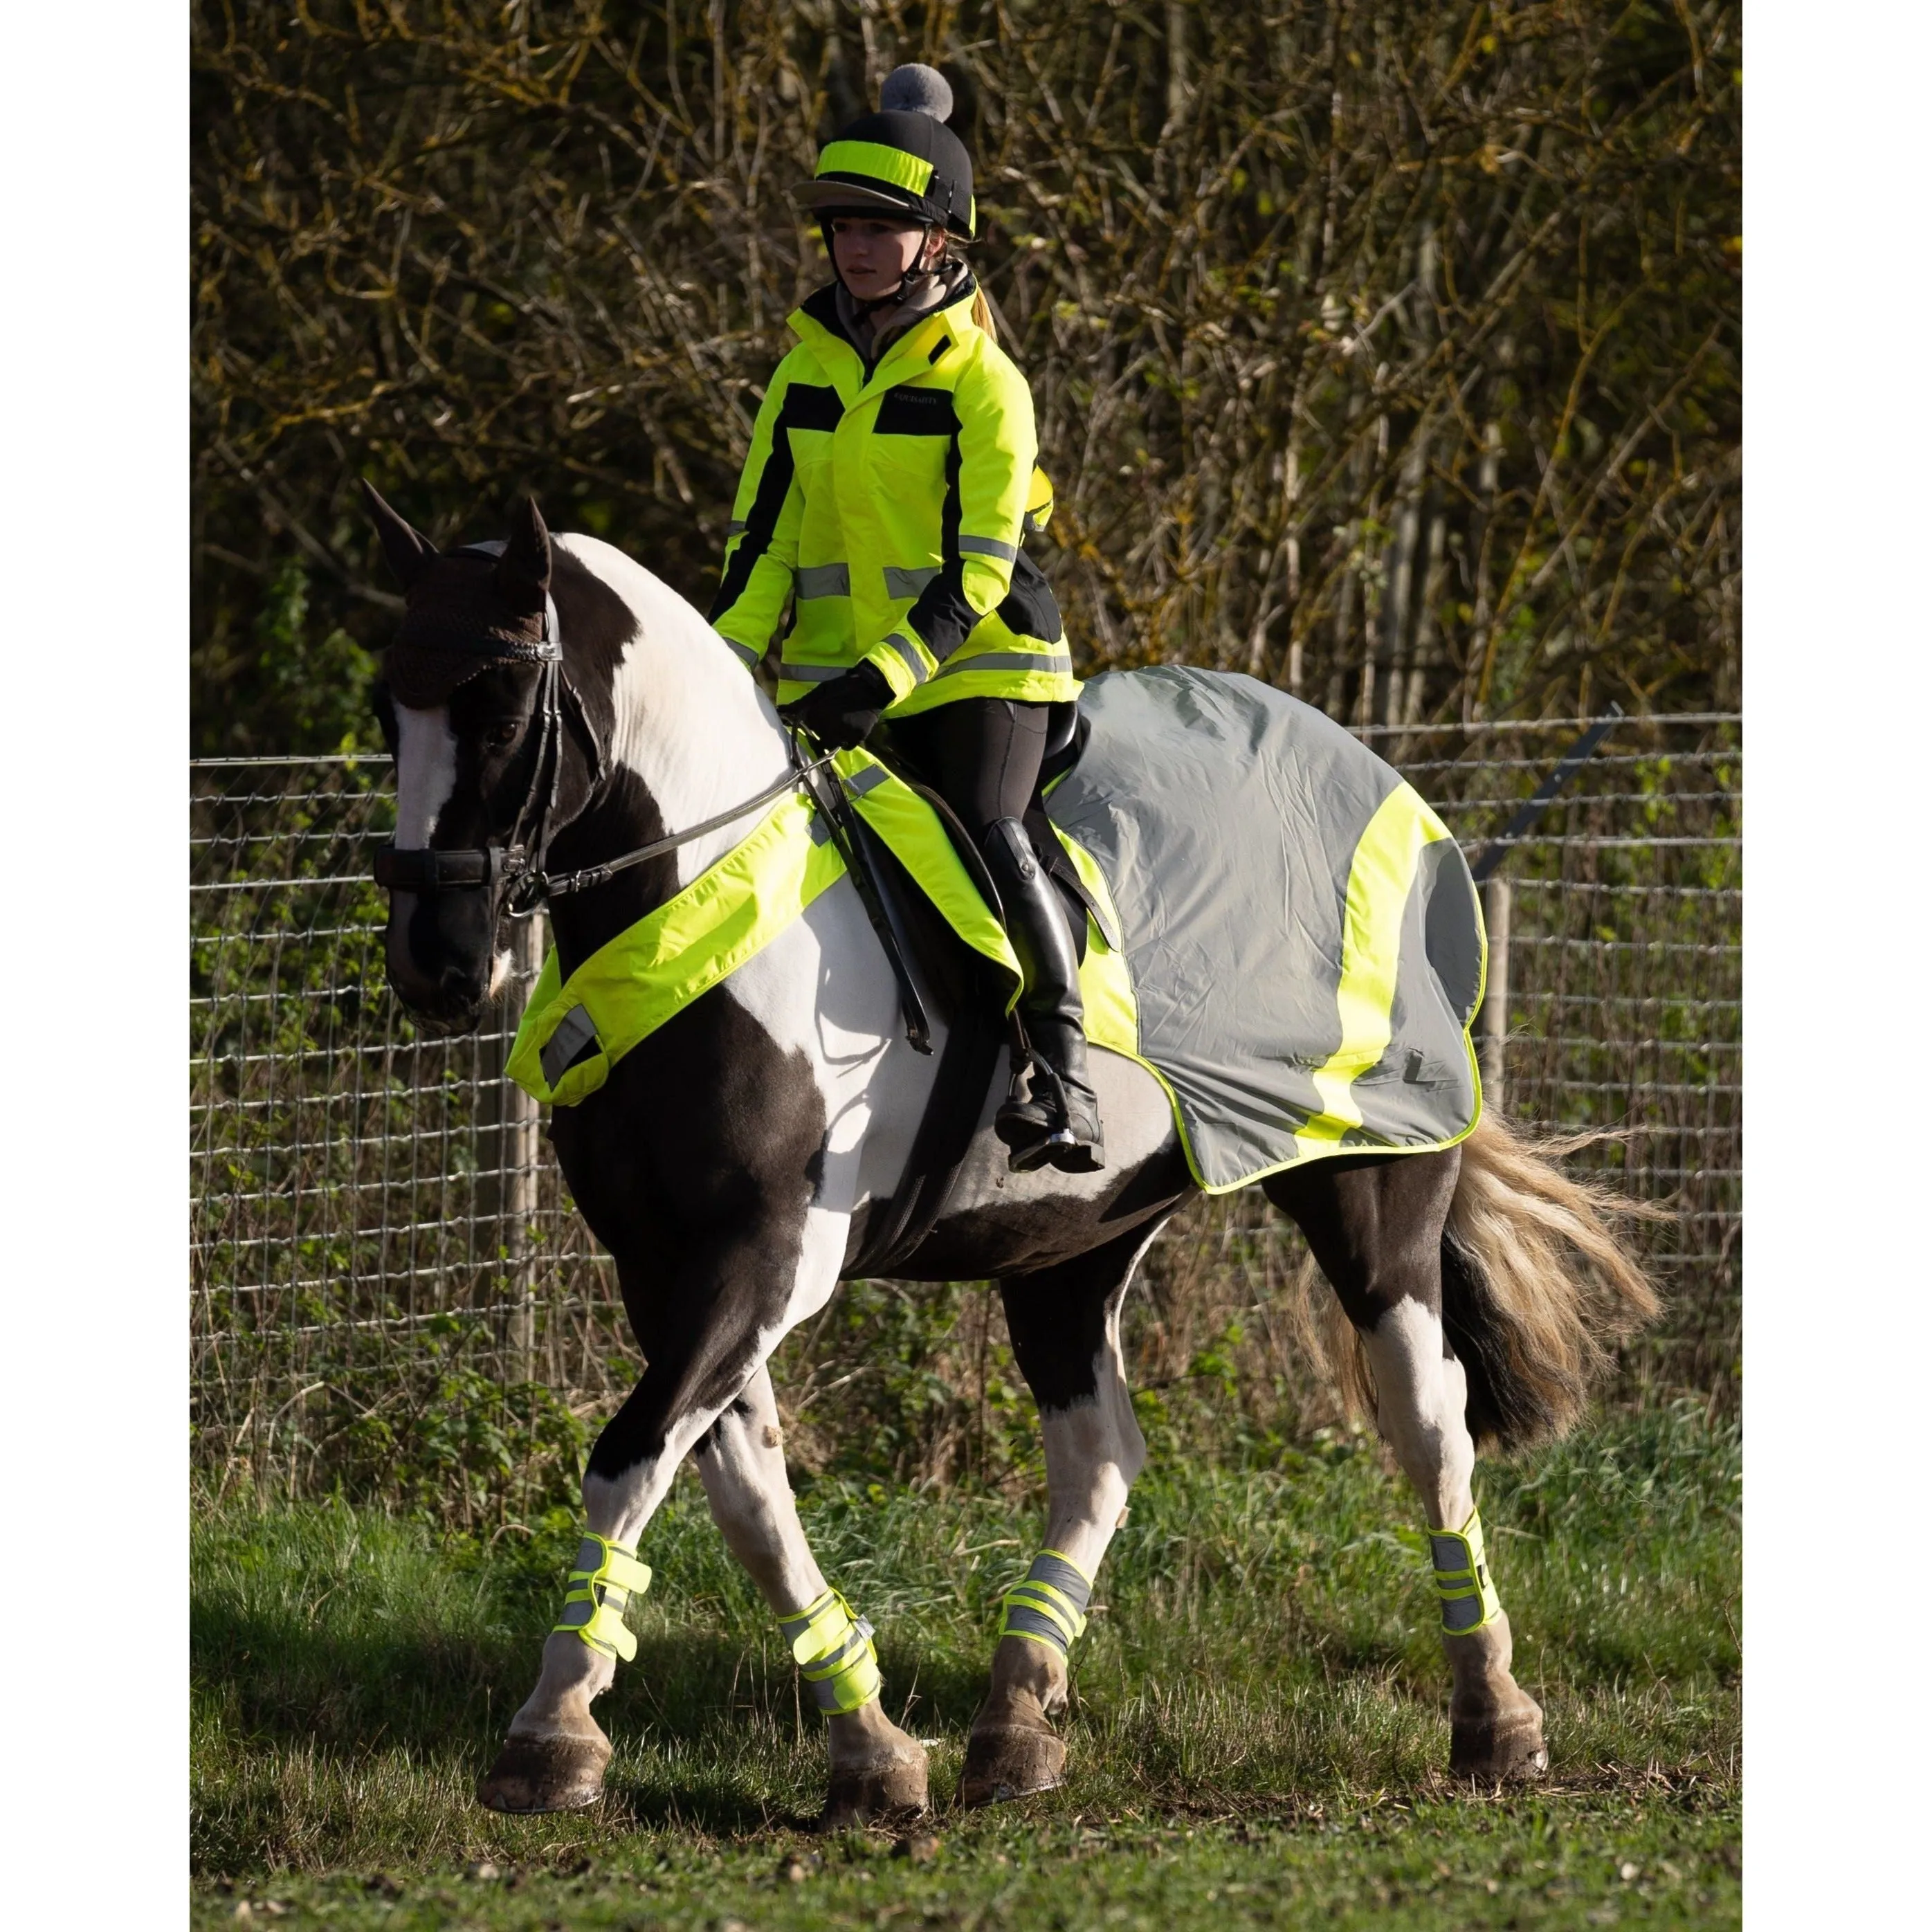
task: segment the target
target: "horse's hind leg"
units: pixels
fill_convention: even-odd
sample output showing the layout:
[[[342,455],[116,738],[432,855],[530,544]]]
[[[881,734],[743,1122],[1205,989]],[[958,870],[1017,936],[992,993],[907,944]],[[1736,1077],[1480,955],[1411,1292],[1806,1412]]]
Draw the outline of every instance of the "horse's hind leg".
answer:
[[[785,1469],[779,1421],[769,1370],[761,1366],[699,1444],[693,1456],[721,1533],[775,1612],[782,1618],[821,1598],[827,1586],[804,1535]],[[927,1804],[928,1769],[925,1751],[886,1716],[876,1695],[855,1711],[826,1715],[831,1780],[820,1826],[830,1829],[878,1816],[922,1810]]]
[[[1051,1788],[1061,1782],[1066,1752],[1050,1720],[1067,1702],[1069,1624],[1084,1617],[1087,1594],[1123,1514],[1129,1490],[1144,1460],[1145,1443],[1135,1417],[1119,1346],[1119,1314],[1135,1268],[1160,1223],[1156,1221],[1064,1264],[1005,1279],[1000,1284],[1016,1357],[1039,1406],[1049,1490],[1046,1543],[1020,1591],[1034,1592],[1035,1602],[1010,1597],[994,1658],[990,1689],[970,1735],[959,1796],[965,1804],[979,1804]]]
[[[1432,1532],[1462,1532],[1472,1518],[1474,1447],[1467,1423],[1466,1372],[1444,1336],[1441,1246],[1460,1162],[1454,1149],[1442,1154],[1326,1160],[1284,1172],[1262,1184],[1270,1200],[1298,1222],[1350,1322],[1361,1336],[1376,1385],[1379,1428],[1422,1500]],[[1510,1625],[1490,1588],[1477,1601],[1444,1602],[1444,1644],[1453,1676],[1451,1771],[1488,1781],[1540,1774],[1547,1765],[1540,1707],[1512,1678]],[[1462,1634],[1446,1624],[1493,1606],[1488,1621]],[[1460,1546],[1438,1544],[1438,1565]]]

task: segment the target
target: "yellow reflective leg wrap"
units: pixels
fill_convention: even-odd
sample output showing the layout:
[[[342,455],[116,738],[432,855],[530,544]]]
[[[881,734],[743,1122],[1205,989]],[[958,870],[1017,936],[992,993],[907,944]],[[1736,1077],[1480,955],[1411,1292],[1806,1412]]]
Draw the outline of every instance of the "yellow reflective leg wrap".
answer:
[[[873,1641],[874,1629],[868,1622],[855,1618],[844,1598],[830,1588],[804,1609],[780,1618],[781,1628],[803,1676],[812,1686],[817,1707],[829,1714],[853,1712],[879,1694],[882,1682]]]
[[[1093,1589],[1093,1580],[1061,1552],[1044,1550],[1035,1557],[1025,1577],[1008,1589],[1003,1598],[999,1636],[1017,1636],[1048,1646],[1065,1655],[1087,1625],[1086,1610]]]
[[[1487,1563],[1479,1515],[1474,1508],[1461,1532],[1438,1530],[1430,1532],[1435,1586],[1440,1603],[1442,1628],[1446,1634],[1465,1635],[1486,1626],[1500,1613],[1501,1606]]]
[[[554,1630],[578,1635],[586,1646],[606,1656],[629,1660],[637,1654],[638,1640],[626,1624],[623,1613],[633,1595],[641,1595],[648,1587],[652,1573],[630,1550],[588,1532],[584,1535],[568,1582],[562,1612]]]

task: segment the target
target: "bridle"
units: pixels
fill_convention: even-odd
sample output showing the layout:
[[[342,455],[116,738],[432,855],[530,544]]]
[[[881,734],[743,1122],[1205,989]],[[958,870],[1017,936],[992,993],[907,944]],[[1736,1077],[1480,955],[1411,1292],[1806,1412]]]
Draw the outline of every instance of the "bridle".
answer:
[[[790,768],[784,776],[750,799],[712,818],[598,864],[563,874],[550,874],[544,866],[556,828],[552,824],[562,766],[565,698],[591,755],[592,787],[605,775],[605,754],[564,666],[554,601],[546,591],[542,635],[536,652],[542,666],[538,702],[541,733],[536,772],[506,840],[476,848],[399,848],[392,843],[379,847],[374,860],[374,883],[385,890],[434,894],[448,890],[503,890],[501,912],[512,919],[527,919],[552,899],[598,886],[622,872],[718,829],[809,780],[831,761],[830,753],[804,762],[796,735],[788,734]],[[496,557],[505,547],[500,541],[469,545],[450,554]]]

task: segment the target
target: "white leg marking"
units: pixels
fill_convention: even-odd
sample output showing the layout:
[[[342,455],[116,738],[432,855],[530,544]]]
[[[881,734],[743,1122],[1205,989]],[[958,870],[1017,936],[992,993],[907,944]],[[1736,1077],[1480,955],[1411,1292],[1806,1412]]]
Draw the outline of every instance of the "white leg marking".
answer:
[[[713,1515],[727,1543],[776,1614],[782,1615],[802,1609],[822,1593],[826,1584],[805,1538],[786,1472],[777,1408],[768,1370],[762,1366],[740,1395],[740,1407],[728,1411],[694,1457]]]
[[[1384,1313],[1374,1330],[1364,1337],[1378,1394],[1378,1419],[1382,1432],[1428,1511],[1430,1527],[1460,1530],[1473,1507],[1474,1448],[1466,1424],[1467,1380],[1461,1364],[1445,1354],[1440,1318],[1412,1298],[1404,1298]]]
[[[1145,1462],[1146,1444],[1134,1413],[1120,1345],[1119,1318],[1125,1291],[1117,1292],[1108,1310],[1104,1339],[1094,1364],[1096,1393],[1092,1399],[1042,1414],[1042,1424],[1049,1492],[1046,1546],[1060,1551],[1090,1576],[1096,1575],[1124,1511],[1130,1487]]]

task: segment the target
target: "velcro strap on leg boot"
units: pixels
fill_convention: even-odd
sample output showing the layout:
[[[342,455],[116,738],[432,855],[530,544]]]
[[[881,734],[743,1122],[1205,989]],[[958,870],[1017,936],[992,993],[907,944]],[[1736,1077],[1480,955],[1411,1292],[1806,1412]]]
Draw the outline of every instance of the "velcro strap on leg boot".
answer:
[[[1500,1613],[1500,1601],[1489,1570],[1479,1516],[1474,1508],[1461,1531],[1433,1530],[1430,1532],[1435,1587],[1440,1601],[1442,1628],[1446,1634],[1465,1635],[1486,1626]]]
[[[847,1601],[836,1590],[828,1589],[802,1610],[780,1618],[781,1627],[803,1677],[811,1684],[817,1707],[829,1714],[853,1712],[879,1694],[882,1683],[870,1622],[854,1617]]]
[[[624,1612],[633,1595],[641,1595],[648,1587],[652,1573],[631,1550],[588,1532],[584,1535],[568,1582],[563,1608],[554,1630],[576,1634],[590,1648],[604,1655],[631,1660],[636,1654],[638,1642],[625,1622]]]
[[[1093,1580],[1061,1552],[1044,1550],[1035,1557],[1024,1578],[1010,1588],[1003,1598],[999,1636],[1016,1636],[1048,1645],[1065,1655],[1087,1626],[1086,1610],[1092,1594]]]

